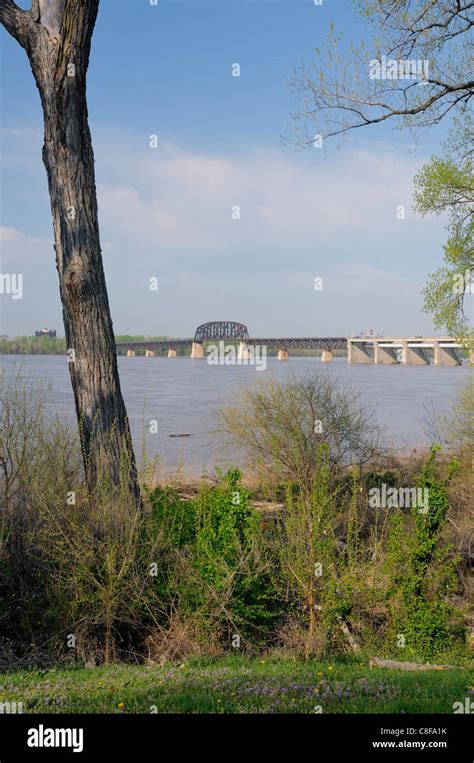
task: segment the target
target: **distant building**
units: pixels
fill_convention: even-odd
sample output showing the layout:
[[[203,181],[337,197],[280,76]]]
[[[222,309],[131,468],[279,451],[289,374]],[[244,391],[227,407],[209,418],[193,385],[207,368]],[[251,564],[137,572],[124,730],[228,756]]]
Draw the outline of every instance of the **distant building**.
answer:
[[[359,333],[354,332],[351,334],[351,338],[367,338],[367,339],[380,337],[381,335],[377,330],[373,329],[367,329],[369,330],[362,331]]]
[[[47,328],[44,328],[38,331],[35,331],[35,336],[38,337],[47,336],[50,338],[56,338],[56,330],[51,330]]]

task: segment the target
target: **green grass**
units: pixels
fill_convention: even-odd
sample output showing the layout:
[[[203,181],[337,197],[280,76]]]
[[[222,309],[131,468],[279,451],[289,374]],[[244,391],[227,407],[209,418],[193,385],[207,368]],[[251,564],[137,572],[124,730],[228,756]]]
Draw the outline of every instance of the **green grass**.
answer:
[[[22,702],[25,713],[291,713],[453,713],[452,703],[472,697],[473,669],[451,669],[444,671],[405,672],[397,670],[369,669],[366,664],[320,661],[305,663],[274,657],[258,659],[229,657],[216,660],[192,660],[181,665],[145,666],[114,665],[109,667],[38,670],[34,669],[0,673],[0,702]]]

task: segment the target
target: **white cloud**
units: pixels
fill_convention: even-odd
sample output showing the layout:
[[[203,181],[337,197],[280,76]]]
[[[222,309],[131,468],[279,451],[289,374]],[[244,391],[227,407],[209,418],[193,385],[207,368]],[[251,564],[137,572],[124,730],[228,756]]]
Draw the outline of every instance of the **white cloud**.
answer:
[[[29,236],[17,228],[5,226],[0,226],[0,245],[2,266],[8,265],[9,267],[14,268],[18,271],[23,266],[32,263],[39,264],[47,262],[54,261],[54,254],[53,243],[51,239]]]
[[[364,263],[356,262],[343,265],[338,267],[335,272],[335,280],[337,280],[338,286],[341,290],[348,290],[352,291],[356,288],[369,293],[374,289],[395,293],[396,289],[401,289],[406,294],[407,290],[414,290],[418,293],[420,289],[420,284],[417,280],[404,277],[392,272],[371,266]]]
[[[251,325],[253,333],[278,332],[300,335],[310,331],[344,334],[362,326],[381,324],[403,332],[404,322],[419,333],[420,294],[421,276],[438,262],[444,235],[442,221],[416,218],[411,212],[413,175],[424,160],[385,149],[346,151],[326,160],[315,150],[303,155],[284,150],[257,150],[238,156],[218,157],[166,145],[155,151],[126,151],[122,143],[96,141],[99,217],[107,278],[116,330],[188,335],[196,324],[215,317],[230,315]],[[39,322],[56,326],[59,308],[52,241],[12,227],[0,228],[0,247],[10,270],[28,275],[26,298],[15,310],[15,327],[19,310],[25,305],[25,325],[29,323],[34,298]],[[149,293],[148,277],[158,276],[159,293]],[[324,278],[324,292],[316,293],[312,285],[316,275]],[[231,207],[237,204],[241,207],[241,221],[231,220]],[[397,220],[396,208],[405,205],[406,220]],[[33,179],[44,169],[27,169]],[[33,204],[27,191],[25,203]],[[28,231],[35,231],[30,219]]]
[[[195,154],[169,146],[151,152],[145,160],[142,155],[134,162],[128,157],[122,159],[126,174],[123,183],[99,183],[99,208],[101,222],[111,240],[115,233],[120,241],[133,239],[158,246],[160,250],[203,249],[212,252],[229,250],[239,246],[255,249],[261,246],[295,247],[308,245],[329,237],[378,236],[399,232],[401,225],[413,224],[412,205],[412,179],[422,160],[386,152],[382,157],[368,151],[355,151],[339,156],[333,161],[314,156],[313,152],[304,157],[268,151],[227,159]],[[397,220],[396,212],[399,205],[406,207],[406,221]],[[231,210],[237,204],[241,209],[241,220],[231,220]],[[101,151],[101,162],[107,166],[109,148]]]

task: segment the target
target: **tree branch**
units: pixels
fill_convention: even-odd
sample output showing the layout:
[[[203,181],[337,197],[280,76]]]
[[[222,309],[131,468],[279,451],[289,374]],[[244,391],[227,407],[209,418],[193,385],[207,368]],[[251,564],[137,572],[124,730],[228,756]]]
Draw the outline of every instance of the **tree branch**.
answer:
[[[319,51],[319,57],[326,65],[318,72],[315,62],[309,71],[303,64],[289,83],[302,103],[301,108],[292,115],[296,123],[297,144],[305,146],[314,144],[314,136],[309,135],[311,128],[324,138],[340,135],[357,128],[394,120],[413,129],[438,124],[448,113],[465,108],[474,95],[474,81],[467,74],[470,70],[469,30],[474,26],[474,0],[359,0],[355,3],[367,18],[380,24],[381,39],[374,37],[372,53],[363,43],[359,48],[352,47],[344,59],[337,50],[342,42],[342,33],[335,34],[331,29],[323,51]],[[373,67],[384,58],[395,65],[395,72],[377,72]]]
[[[21,9],[11,0],[0,0],[0,21],[12,37],[14,37],[23,48],[28,49],[31,42],[31,36],[33,29],[33,21],[31,11],[26,11]]]

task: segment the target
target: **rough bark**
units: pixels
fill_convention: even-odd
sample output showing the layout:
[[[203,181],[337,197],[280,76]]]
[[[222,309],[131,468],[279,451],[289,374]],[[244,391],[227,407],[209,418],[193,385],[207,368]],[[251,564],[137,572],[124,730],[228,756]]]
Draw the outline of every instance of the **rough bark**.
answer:
[[[129,427],[119,381],[114,335],[110,313],[100,245],[93,152],[86,101],[86,78],[92,36],[100,0],[34,0],[31,11],[22,11],[10,0],[0,0],[0,21],[26,51],[40,95],[44,116],[44,135],[43,158],[47,173],[53,220],[54,240],[70,372],[87,476],[92,485],[99,470],[106,469],[113,484],[119,484],[125,473],[135,499],[139,500],[136,470]]]

